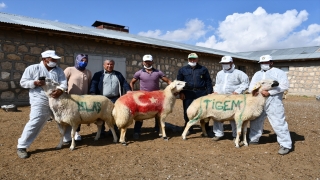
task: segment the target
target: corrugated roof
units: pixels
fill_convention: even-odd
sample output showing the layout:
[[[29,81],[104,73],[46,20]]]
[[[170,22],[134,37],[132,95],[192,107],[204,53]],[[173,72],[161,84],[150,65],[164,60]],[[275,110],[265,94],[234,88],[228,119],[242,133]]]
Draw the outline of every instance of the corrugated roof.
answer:
[[[296,48],[273,50],[256,51],[250,52],[245,52],[233,53],[214,49],[191,45],[170,41],[152,38],[136,35],[131,34],[124,32],[117,31],[105,29],[100,29],[89,27],[76,25],[53,21],[39,19],[17,15],[4,13],[0,12],[0,22],[12,24],[22,25],[26,26],[52,30],[65,32],[77,34],[89,35],[120,40],[158,46],[178,49],[197,52],[224,56],[225,55],[231,56],[235,58],[251,60],[258,60],[261,55],[269,54],[273,56],[273,59],[278,60],[305,59],[316,58],[320,58],[320,46],[310,47]]]
[[[228,55],[238,58],[243,59],[247,59],[245,56],[239,55],[229,52],[212,49],[175,42],[146,37],[113,30],[104,29],[100,29],[89,27],[70,24],[59,22],[39,19],[17,15],[4,13],[0,12],[0,22],[27,26],[45,29],[60,31],[71,33],[82,34],[102,37],[133,42],[159,46],[184,50],[193,51],[204,53],[219,55],[223,56]]]
[[[259,60],[260,56],[268,54],[270,54],[274,60],[278,60],[280,61],[285,60],[289,60],[308,59],[316,59],[320,58],[320,46],[314,46],[310,47],[306,47],[292,48],[284,49],[264,50],[260,51],[244,52],[239,52],[236,54],[240,54],[249,58],[247,59],[255,60]]]

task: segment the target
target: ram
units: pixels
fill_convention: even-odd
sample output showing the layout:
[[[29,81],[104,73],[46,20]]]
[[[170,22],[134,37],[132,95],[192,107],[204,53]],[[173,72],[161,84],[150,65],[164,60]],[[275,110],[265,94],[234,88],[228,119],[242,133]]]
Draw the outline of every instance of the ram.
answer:
[[[71,94],[63,93],[60,97],[56,98],[51,97],[52,90],[53,92],[59,84],[55,82],[50,79],[46,79],[46,84],[42,87],[49,99],[49,105],[52,112],[55,120],[58,124],[61,136],[59,144],[56,148],[61,149],[63,142],[63,138],[67,126],[69,125],[73,128],[71,132],[72,142],[70,148],[72,151],[75,147],[75,142],[74,135],[76,130],[80,124],[86,124],[95,123],[97,124],[98,130],[94,140],[98,140],[100,136],[102,124],[105,122],[111,130],[113,135],[114,142],[117,142],[117,136],[114,129],[114,125],[115,123],[112,115],[112,111],[114,104],[107,98],[103,96],[97,95],[75,95]]]
[[[247,126],[248,122],[260,116],[263,111],[267,97],[264,97],[260,92],[264,90],[269,90],[280,84],[276,81],[270,80],[262,80],[256,84],[251,94],[233,95],[222,95],[212,94],[205,96],[199,98],[193,101],[187,110],[187,114],[189,121],[186,126],[182,135],[182,137],[185,141],[189,128],[200,120],[202,130],[204,136],[207,136],[204,125],[206,121],[207,122],[211,119],[217,121],[224,121],[235,120],[236,125],[237,129],[237,136],[235,140],[235,146],[239,148],[239,139],[241,134],[241,130],[243,127],[243,142],[246,147],[248,144],[246,138]]]

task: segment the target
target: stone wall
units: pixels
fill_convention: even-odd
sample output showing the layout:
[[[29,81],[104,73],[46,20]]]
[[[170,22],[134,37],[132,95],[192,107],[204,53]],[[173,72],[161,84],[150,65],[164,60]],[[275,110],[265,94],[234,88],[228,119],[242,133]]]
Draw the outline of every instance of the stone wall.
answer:
[[[320,62],[318,61],[309,61],[302,63],[292,63],[289,67],[288,78],[290,82],[290,84],[289,93],[295,95],[301,95],[312,96],[319,95],[320,93]]]
[[[179,68],[186,64],[188,52],[177,51],[153,47],[134,45],[130,45],[123,43],[116,43],[104,41],[100,41],[84,38],[78,38],[63,36],[43,34],[33,32],[0,30],[0,105],[12,103],[19,105],[28,105],[29,98],[28,95],[28,89],[21,88],[19,82],[24,71],[27,66],[41,62],[41,52],[50,49],[55,50],[58,55],[61,56],[59,66],[63,69],[69,66],[73,66],[75,53],[79,53],[98,54],[126,58],[127,81],[130,82],[135,72],[142,68],[142,56],[146,54],[152,54],[154,58],[154,66],[162,71],[172,80],[176,79],[177,73]],[[217,72],[221,70],[221,65],[218,63],[222,56],[204,55],[198,53],[201,64],[208,68],[214,82]],[[236,65],[246,66],[247,75],[251,78],[258,66],[256,64],[235,60]],[[161,88],[165,88],[166,84],[161,82]]]

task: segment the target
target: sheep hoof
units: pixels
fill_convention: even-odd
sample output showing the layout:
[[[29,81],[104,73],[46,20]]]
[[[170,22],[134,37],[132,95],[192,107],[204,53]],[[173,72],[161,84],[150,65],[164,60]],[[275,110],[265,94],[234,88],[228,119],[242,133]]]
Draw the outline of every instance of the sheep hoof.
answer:
[[[182,138],[183,140],[187,140],[187,138],[183,137]]]
[[[76,148],[73,147],[68,148],[71,150],[69,151],[72,151]]]
[[[169,138],[167,137],[163,137],[163,140],[168,141]]]
[[[127,143],[126,142],[122,142],[121,143],[123,146],[127,146]]]
[[[237,148],[241,147],[239,145],[235,145],[236,149]]]
[[[57,146],[56,149],[61,149],[61,146]]]

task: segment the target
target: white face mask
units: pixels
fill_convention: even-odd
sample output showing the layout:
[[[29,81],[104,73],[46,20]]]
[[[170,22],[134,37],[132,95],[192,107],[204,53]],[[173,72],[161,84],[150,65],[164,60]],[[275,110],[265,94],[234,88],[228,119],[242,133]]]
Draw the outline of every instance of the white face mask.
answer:
[[[222,64],[222,68],[225,70],[229,70],[231,66],[229,65],[231,64]]]
[[[193,67],[196,66],[197,63],[195,62],[188,62],[188,66],[189,65]]]
[[[268,64],[260,64],[261,69],[266,71],[270,69],[270,65]]]
[[[152,66],[148,67],[144,65],[144,68],[150,70],[148,69],[152,69]]]
[[[55,67],[56,66],[56,62],[48,61],[50,62],[46,64],[50,67]]]

